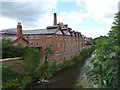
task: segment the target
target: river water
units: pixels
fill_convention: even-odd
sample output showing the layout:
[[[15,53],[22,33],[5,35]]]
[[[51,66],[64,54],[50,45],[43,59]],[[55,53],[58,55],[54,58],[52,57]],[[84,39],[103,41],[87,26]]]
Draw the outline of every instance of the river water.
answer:
[[[84,61],[77,63],[74,65],[70,67],[64,69],[58,72],[52,77],[49,79],[46,80],[49,82],[41,82],[43,83],[39,82],[41,83],[36,82],[31,84],[32,85],[27,86],[27,88],[75,88],[77,83],[79,82],[81,75],[82,70],[84,65],[86,64],[87,65],[89,61],[88,61],[91,57],[88,59],[87,59]]]

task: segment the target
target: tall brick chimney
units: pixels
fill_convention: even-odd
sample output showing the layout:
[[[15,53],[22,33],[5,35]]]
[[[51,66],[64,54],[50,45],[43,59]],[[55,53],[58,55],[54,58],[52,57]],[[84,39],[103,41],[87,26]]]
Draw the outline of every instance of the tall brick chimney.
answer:
[[[17,32],[16,36],[19,37],[17,36],[22,36],[22,26],[20,22],[18,22],[17,28]]]
[[[58,14],[54,13],[54,25],[57,25],[57,15]]]

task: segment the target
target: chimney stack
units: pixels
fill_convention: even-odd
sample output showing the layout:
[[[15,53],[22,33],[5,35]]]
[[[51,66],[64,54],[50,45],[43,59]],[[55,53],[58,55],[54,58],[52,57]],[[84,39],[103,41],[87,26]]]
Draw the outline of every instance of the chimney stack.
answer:
[[[18,22],[17,28],[17,32],[16,37],[21,36],[22,36],[22,26],[20,22]]]
[[[54,13],[54,25],[57,25],[57,15],[58,14]]]

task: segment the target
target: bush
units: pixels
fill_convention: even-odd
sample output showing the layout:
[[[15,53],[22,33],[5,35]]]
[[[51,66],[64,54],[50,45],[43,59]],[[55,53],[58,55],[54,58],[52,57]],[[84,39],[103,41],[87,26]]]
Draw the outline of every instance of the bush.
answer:
[[[9,80],[16,79],[18,77],[18,73],[15,72],[10,69],[10,67],[3,65],[2,66],[2,80],[3,82],[7,82]]]
[[[15,80],[8,80],[3,86],[3,88],[20,88],[20,84],[18,79],[13,79]]]
[[[100,37],[96,41],[96,46],[95,44],[96,49],[94,53],[94,57],[90,60],[90,64],[92,65],[92,69],[91,66],[86,66],[86,68],[85,72],[87,76],[88,80],[94,82],[94,84],[100,85],[98,86],[101,88],[120,88],[120,82],[119,84],[120,77],[119,79],[120,73],[120,65],[119,67],[120,59],[120,40],[119,42],[120,36],[120,24],[119,26],[120,22],[120,12],[118,12],[115,17],[115,21],[113,23],[114,27],[113,25],[110,31],[109,30],[108,36]]]
[[[30,76],[34,78],[34,77],[38,77],[38,73],[37,70],[38,66],[41,62],[43,58],[43,54],[41,53],[37,50],[31,49],[33,48],[26,47],[24,51],[23,60],[24,58],[25,65],[24,65],[26,70]]]
[[[2,66],[2,87],[5,88],[19,88],[20,86],[20,84],[18,78],[19,74],[11,70],[10,67],[3,65]]]
[[[10,39],[3,38],[2,41],[2,57],[3,59],[6,58],[21,57],[23,53],[21,52],[23,52],[23,48],[19,45],[16,45],[16,46],[12,44],[12,43]]]

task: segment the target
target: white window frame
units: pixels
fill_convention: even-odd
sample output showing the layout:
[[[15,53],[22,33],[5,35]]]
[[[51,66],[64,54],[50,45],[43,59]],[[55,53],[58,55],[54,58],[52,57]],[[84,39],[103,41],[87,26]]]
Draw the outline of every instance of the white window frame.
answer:
[[[67,46],[67,43],[65,43],[65,46]]]
[[[36,46],[39,46],[39,43],[36,43]]]
[[[33,35],[30,35],[30,39],[33,39]]]
[[[56,43],[56,47],[58,47],[58,43]]]
[[[31,42],[30,45],[30,46],[33,46],[35,44]],[[31,45],[31,44],[32,44],[33,45]]]
[[[55,39],[58,39],[58,36],[56,34]]]
[[[36,35],[36,39],[39,39],[39,35]]]
[[[56,51],[56,55],[59,55],[58,52],[59,51]]]
[[[67,53],[67,50],[65,50],[65,53]]]
[[[28,35],[25,35],[25,39],[28,39]]]
[[[61,52],[60,50],[60,54],[63,54],[62,50]]]
[[[62,40],[62,36],[60,36],[60,40]]]
[[[65,40],[67,40],[67,36],[65,36]]]

